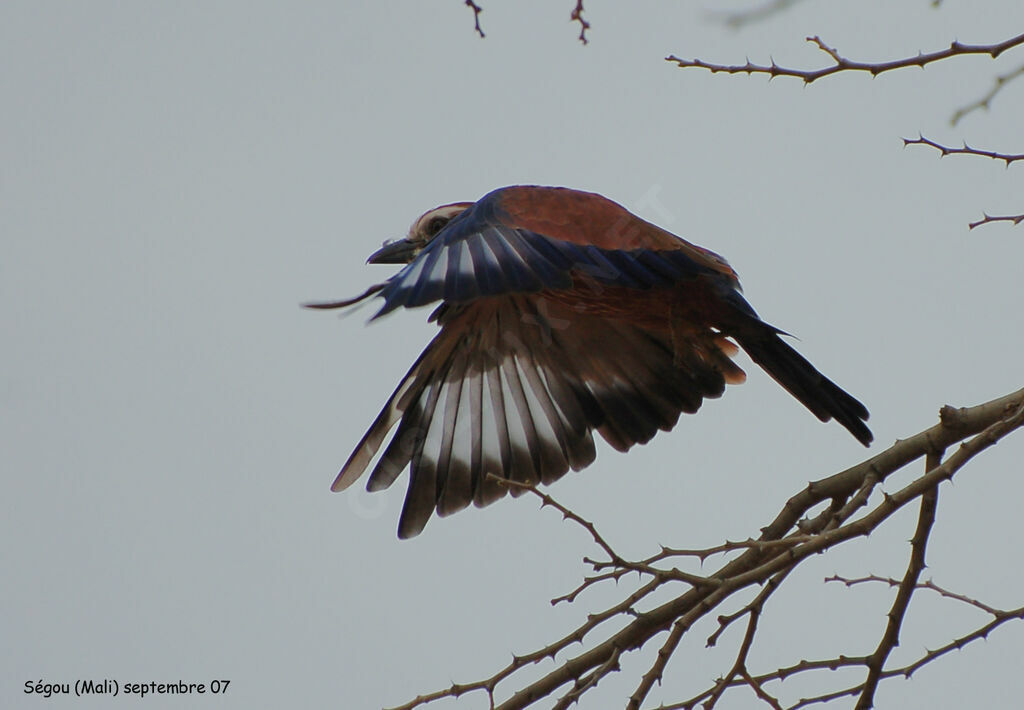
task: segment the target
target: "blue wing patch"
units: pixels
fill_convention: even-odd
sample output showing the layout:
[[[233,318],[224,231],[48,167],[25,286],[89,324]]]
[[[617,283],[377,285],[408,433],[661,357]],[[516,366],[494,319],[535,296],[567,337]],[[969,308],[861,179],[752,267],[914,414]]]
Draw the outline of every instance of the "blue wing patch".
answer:
[[[450,224],[418,254],[416,258],[390,279],[380,293],[385,302],[374,319],[401,307],[416,307],[439,301],[455,303],[467,302],[481,297],[572,288],[574,278],[590,279],[602,284],[637,289],[663,287],[702,276],[721,277],[720,273],[695,261],[682,250],[608,250],[588,245],[580,245],[500,224],[484,223],[465,212]]]

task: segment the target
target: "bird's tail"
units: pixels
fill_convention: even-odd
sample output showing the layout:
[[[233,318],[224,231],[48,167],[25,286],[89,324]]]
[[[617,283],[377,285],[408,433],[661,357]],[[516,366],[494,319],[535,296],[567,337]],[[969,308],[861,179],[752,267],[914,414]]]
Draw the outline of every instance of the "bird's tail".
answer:
[[[859,441],[867,447],[874,438],[865,423],[870,415],[864,405],[822,374],[808,361],[779,337],[779,331],[759,320],[748,323],[741,332],[731,333],[748,355],[774,379],[822,421],[828,421],[833,418],[844,427]]]

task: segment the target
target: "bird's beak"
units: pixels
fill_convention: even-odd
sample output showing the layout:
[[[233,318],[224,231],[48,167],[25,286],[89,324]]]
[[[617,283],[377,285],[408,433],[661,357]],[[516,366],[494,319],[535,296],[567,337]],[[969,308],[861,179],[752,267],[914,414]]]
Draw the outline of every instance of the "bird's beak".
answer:
[[[374,264],[407,264],[411,262],[418,252],[421,246],[407,239],[398,239],[384,244],[380,249],[375,252],[368,258],[367,263]]]

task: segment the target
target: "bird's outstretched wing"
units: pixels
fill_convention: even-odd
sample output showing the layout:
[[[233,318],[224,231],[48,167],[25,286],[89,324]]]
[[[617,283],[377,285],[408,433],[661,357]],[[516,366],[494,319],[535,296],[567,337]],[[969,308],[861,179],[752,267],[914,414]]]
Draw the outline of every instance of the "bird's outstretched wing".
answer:
[[[591,431],[596,430],[614,447],[623,451],[673,427],[681,412],[696,412],[704,398],[721,396],[726,383],[742,382],[744,374],[729,358],[736,346],[711,331],[689,333],[684,346],[622,320],[577,312],[569,305],[537,295],[518,295],[446,308],[439,318],[442,329],[409,371],[337,477],[333,489],[340,490],[355,482],[368,467],[394,427],[398,426],[369,476],[367,490],[386,489],[408,465],[410,482],[399,526],[400,538],[418,535],[434,510],[444,516],[474,503],[482,507],[505,495],[507,488],[487,474],[524,483],[550,483],[569,471],[589,466],[596,455]]]
[[[559,188],[546,188],[547,212],[559,217],[540,219],[523,202],[523,192],[532,188],[514,187],[493,191],[459,215],[406,266],[387,282],[381,293],[385,302],[375,318],[401,307],[415,307],[439,301],[461,304],[481,297],[541,291],[545,289],[566,290],[574,288],[574,279],[585,279],[597,287],[614,286],[636,289],[664,287],[703,276],[724,280],[729,288],[737,286],[735,274],[723,259],[636,217],[614,202],[597,195]]]
[[[866,446],[872,440],[866,407],[823,375],[778,336],[783,332],[761,320],[742,296],[736,274],[723,258],[645,221],[599,195],[560,188],[520,186],[498,189],[476,202],[444,206],[446,216],[466,206],[431,236],[386,245],[376,256],[411,259],[397,274],[354,299],[319,305],[338,308],[378,295],[385,301],[375,318],[399,308],[442,302],[434,315],[442,329],[409,371],[337,477],[333,490],[345,489],[374,464],[366,487],[374,491],[390,486],[407,466],[412,473],[399,528],[400,538],[418,535],[434,510],[442,515],[502,498],[507,489],[488,475],[525,483],[547,483],[589,464],[595,457],[594,430],[621,451],[673,427],[681,412],[695,412],[705,398],[721,396],[726,384],[744,381],[744,372],[730,360],[739,345],[781,385],[824,422],[834,418]],[[437,208],[417,221],[431,220]]]

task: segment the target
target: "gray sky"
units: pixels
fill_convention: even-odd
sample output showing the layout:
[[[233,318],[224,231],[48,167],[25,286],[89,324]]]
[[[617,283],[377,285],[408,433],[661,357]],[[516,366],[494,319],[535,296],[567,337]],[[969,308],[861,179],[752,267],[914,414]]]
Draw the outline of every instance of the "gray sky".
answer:
[[[1012,85],[992,105],[951,129],[948,117],[1022,62],[1020,49],[994,62],[975,57],[877,77],[840,75],[813,85],[679,70],[661,60],[669,53],[727,63],[773,58],[782,65],[821,66],[826,58],[802,39],[815,33],[851,57],[882,60],[940,48],[952,40],[996,42],[1024,28],[1020,2],[962,3],[810,2],[746,31],[726,32],[697,4],[586,2],[592,44],[582,48],[567,20],[572,2],[483,1],[485,41],[473,34],[470,10],[453,0],[445,3],[88,3],[6,2],[0,10],[0,232],[5,256],[0,265],[0,446],[3,462],[0,706],[37,707],[48,701],[22,694],[25,681],[110,677],[123,681],[231,679],[227,696],[191,698],[192,707],[376,707],[495,671],[511,656],[549,643],[615,594],[610,587],[553,610],[546,601],[579,583],[582,555],[596,553],[585,534],[527,498],[432,521],[420,538],[403,543],[394,536],[406,479],[385,494],[328,491],[335,473],[433,331],[424,310],[396,314],[366,328],[367,311],[344,319],[298,308],[302,301],[351,296],[392,272],[363,260],[426,209],[516,183],[558,184],[597,191],[730,260],[762,317],[799,337],[800,352],[870,407],[877,450],[934,422],[939,405],[973,405],[1020,387],[1020,296],[1024,227],[965,228],[982,213],[1022,213],[1021,168],[900,146],[916,134],[1019,153],[1024,84]],[[648,555],[661,543],[697,548],[754,534],[800,486],[868,455],[837,424],[822,425],[744,357],[750,380],[626,456],[600,444],[597,463],[551,488],[627,554]],[[878,534],[811,562],[772,600],[751,665],[762,671],[806,658],[870,652],[882,631],[892,592],[821,584],[826,574],[902,575],[916,516],[908,509]],[[1023,603],[1018,536],[1024,436],[989,451],[941,494],[926,572],[941,584],[1007,608]],[[1020,624],[878,691],[879,707],[1007,706],[1022,694]],[[728,669],[741,631],[734,629],[711,653],[701,648],[715,621],[709,619],[682,648],[651,702],[681,700]],[[977,626],[982,617],[923,595],[912,608],[893,662],[909,660]],[[582,707],[619,706],[655,647],[631,658]],[[62,701],[77,708],[135,704],[119,702]],[[751,697],[738,692],[719,707],[745,707]],[[147,698],[147,709],[181,706],[169,698]]]

